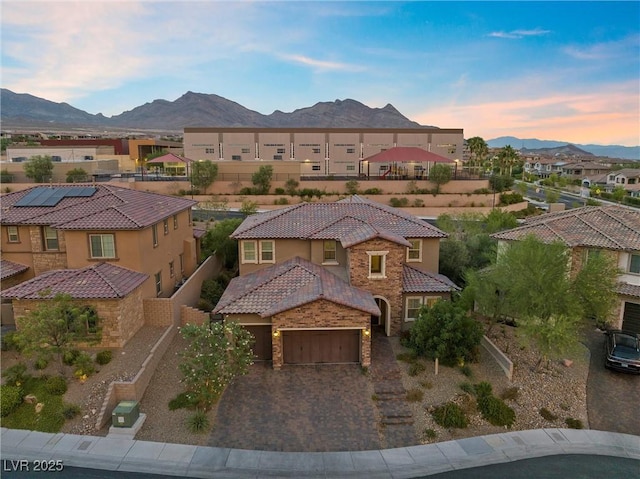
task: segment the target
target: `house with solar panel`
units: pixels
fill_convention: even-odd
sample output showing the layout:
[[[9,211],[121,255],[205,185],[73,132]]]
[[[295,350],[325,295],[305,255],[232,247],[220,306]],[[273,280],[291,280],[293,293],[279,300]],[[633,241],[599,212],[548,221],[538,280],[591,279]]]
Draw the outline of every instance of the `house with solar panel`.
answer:
[[[1,261],[3,311],[10,300],[17,325],[25,312],[60,293],[69,294],[75,300],[94,307],[101,321],[102,347],[119,347],[124,345],[146,321],[151,321],[156,312],[144,306],[145,299],[170,297],[179,283],[197,269],[197,244],[191,218],[191,208],[197,202],[185,198],[168,196],[109,185],[86,185],[37,186],[3,195],[0,215],[2,256]]]
[[[247,217],[231,236],[238,240],[240,275],[232,280],[212,312],[226,321],[236,321],[247,327],[256,337],[254,352],[259,359],[272,360],[274,369],[286,364],[333,363],[357,362],[367,367],[371,361],[371,335],[374,328],[379,334],[396,335],[410,326],[421,306],[450,296],[459,287],[438,272],[440,240],[447,236],[444,232],[416,217],[397,209],[354,196],[334,203],[304,203]]]

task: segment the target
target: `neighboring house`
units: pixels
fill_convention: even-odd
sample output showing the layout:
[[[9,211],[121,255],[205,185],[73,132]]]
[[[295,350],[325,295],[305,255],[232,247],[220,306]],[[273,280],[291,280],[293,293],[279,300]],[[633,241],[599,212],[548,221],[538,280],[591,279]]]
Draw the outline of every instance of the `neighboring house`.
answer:
[[[103,337],[103,345],[122,346],[144,322],[142,300],[146,298],[169,297],[181,281],[196,270],[198,246],[191,219],[191,208],[196,202],[192,200],[101,184],[97,185],[73,185],[39,186],[3,195],[0,216],[1,234],[3,300],[13,299],[15,318],[34,305],[23,308],[21,301],[38,301],[38,291],[47,299],[50,291],[70,294],[81,301],[115,301],[110,310],[120,311],[118,321],[129,323],[109,327],[110,335]],[[74,281],[92,281],[93,288],[78,295]]]
[[[606,188],[610,191],[619,186],[625,189],[626,192],[632,196],[637,196],[640,191],[640,169],[626,168],[617,171],[613,171],[608,174],[606,180]]]
[[[235,320],[249,327],[256,337],[255,354],[261,359],[272,359],[276,369],[287,363],[357,362],[365,366],[370,365],[371,325],[379,325],[389,335],[397,335],[415,319],[420,306],[449,296],[459,288],[447,278],[438,274],[439,242],[446,234],[418,218],[396,209],[355,196],[333,203],[305,203],[248,217],[231,236],[239,241],[240,276],[233,279],[213,311],[228,320]]]
[[[556,213],[547,214],[527,219],[523,226],[491,235],[499,241],[499,249],[502,243],[520,240],[531,234],[545,242],[562,241],[571,251],[571,268],[573,272],[579,271],[592,250],[605,250],[615,255],[620,273],[617,291],[620,300],[612,321],[613,327],[631,330],[640,333],[640,210],[619,206],[602,206],[600,207],[584,207]]]
[[[609,173],[612,168],[608,165],[597,163],[570,163],[562,166],[562,175],[570,179],[581,179],[586,176],[589,177],[601,175]]]

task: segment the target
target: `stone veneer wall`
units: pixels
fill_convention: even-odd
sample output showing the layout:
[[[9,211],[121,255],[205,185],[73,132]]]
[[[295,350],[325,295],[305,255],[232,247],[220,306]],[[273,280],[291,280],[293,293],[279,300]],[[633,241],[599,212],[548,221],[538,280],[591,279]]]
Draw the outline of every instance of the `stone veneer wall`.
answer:
[[[208,323],[210,317],[209,313],[200,310],[186,305],[182,305],[180,317],[182,326],[189,324],[202,325]]]
[[[29,229],[31,247],[33,262],[34,274],[37,276],[47,271],[58,269],[63,269],[67,268],[66,249],[66,244],[64,231],[60,230],[56,230],[58,235],[58,251],[45,251],[43,241],[41,226],[31,226]]]
[[[272,333],[279,329],[289,329],[356,328],[364,330],[370,328],[370,314],[368,313],[322,299],[277,314],[272,317]],[[273,362],[274,369],[280,369],[283,363],[282,333],[277,337],[272,336]],[[360,361],[363,366],[369,366],[371,362],[371,335],[361,334],[361,344]]]
[[[368,291],[375,295],[383,297],[388,300],[390,309],[390,326],[389,330],[391,335],[397,335],[401,332],[403,320],[402,309],[402,272],[406,254],[406,247],[387,240],[377,238],[349,247],[349,272],[352,286]],[[369,279],[369,258],[368,251],[388,251],[385,261],[385,269],[386,279]]]

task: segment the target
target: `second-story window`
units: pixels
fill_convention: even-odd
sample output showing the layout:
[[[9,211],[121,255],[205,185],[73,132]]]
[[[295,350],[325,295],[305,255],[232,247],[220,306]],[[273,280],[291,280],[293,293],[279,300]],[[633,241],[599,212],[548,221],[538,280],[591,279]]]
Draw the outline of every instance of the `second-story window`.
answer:
[[[18,227],[14,225],[9,225],[11,226],[7,226],[7,239],[9,243],[19,243],[20,241],[19,236]]]
[[[323,245],[323,263],[333,263],[337,262],[336,256],[336,252],[337,246],[335,240],[324,240]]]
[[[631,257],[630,259],[629,272],[635,274],[640,274],[640,253],[635,253],[630,255]]]
[[[163,225],[164,235],[168,235],[169,233],[169,224],[168,219],[166,219],[163,221]]]
[[[93,234],[89,235],[90,245],[90,252],[91,258],[115,258],[115,242],[113,234]]]
[[[369,279],[382,279],[386,278],[386,256],[388,253],[388,251],[383,251],[381,252],[367,252],[369,259]]]
[[[407,253],[406,262],[420,262],[422,259],[422,250],[421,252],[422,241],[419,239],[411,239],[407,241],[411,242],[411,246],[407,248]]]
[[[241,253],[242,263],[257,263],[257,245],[256,241],[249,241],[245,240],[241,242]]]
[[[50,251],[55,251],[59,250],[59,246],[58,235],[56,230],[48,226],[43,226],[43,240],[45,250]]]
[[[270,240],[264,240],[260,242],[260,263],[275,263],[274,242]]]
[[[153,224],[155,225],[152,225],[152,233],[153,247],[157,247],[158,245],[158,229],[157,224]]]

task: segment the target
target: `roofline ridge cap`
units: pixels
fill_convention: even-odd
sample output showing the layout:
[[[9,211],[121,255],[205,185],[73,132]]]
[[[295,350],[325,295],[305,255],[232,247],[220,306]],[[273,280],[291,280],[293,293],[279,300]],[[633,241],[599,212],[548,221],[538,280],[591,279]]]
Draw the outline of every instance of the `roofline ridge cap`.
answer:
[[[111,289],[116,295],[118,297],[122,297],[121,293],[116,289],[112,281],[109,279],[100,271],[97,269],[102,265],[108,265],[109,263],[104,262],[100,262],[95,265],[92,265],[89,269],[93,270]],[[114,266],[116,265],[112,265],[110,266]]]

